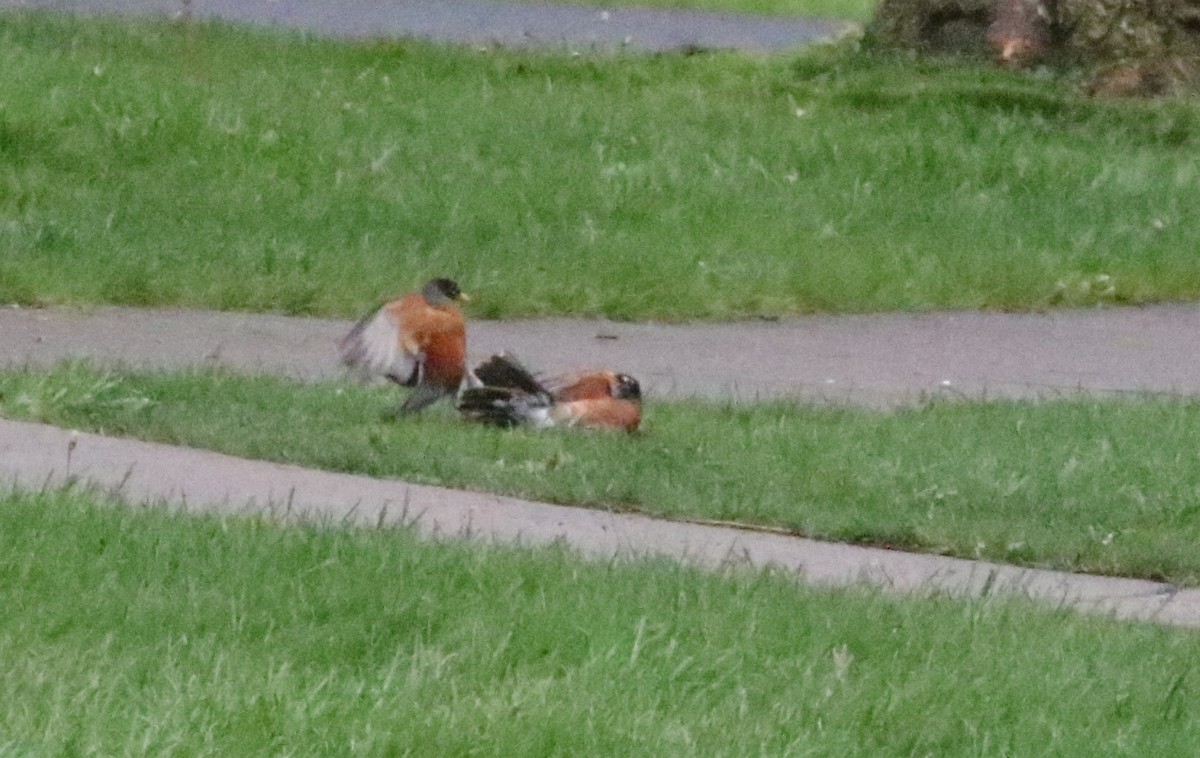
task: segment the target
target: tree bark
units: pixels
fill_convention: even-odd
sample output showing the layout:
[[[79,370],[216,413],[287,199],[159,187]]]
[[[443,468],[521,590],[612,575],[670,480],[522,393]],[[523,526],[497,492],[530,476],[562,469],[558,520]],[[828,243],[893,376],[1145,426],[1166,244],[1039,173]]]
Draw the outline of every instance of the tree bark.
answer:
[[[1046,62],[1082,68],[1096,73],[1093,90],[1102,94],[1156,94],[1200,84],[1200,0],[881,0],[869,31],[882,45],[928,53],[948,53],[989,56],[1005,66],[1025,66]]]
[[[1017,66],[1045,59],[1050,53],[1054,43],[1054,31],[1057,26],[1055,14],[1056,6],[1053,0],[996,0],[987,34],[987,46],[1001,65]]]

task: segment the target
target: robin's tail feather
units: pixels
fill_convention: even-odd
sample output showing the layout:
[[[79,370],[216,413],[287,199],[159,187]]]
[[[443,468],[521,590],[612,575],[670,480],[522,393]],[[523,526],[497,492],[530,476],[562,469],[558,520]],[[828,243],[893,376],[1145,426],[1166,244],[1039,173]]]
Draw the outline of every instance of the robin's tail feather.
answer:
[[[495,355],[477,367],[473,373],[480,386],[474,384],[463,389],[459,398],[458,409],[465,418],[496,426],[509,427],[527,423],[537,426],[549,424],[549,412],[554,402],[549,392],[519,362],[507,355]]]
[[[467,419],[501,427],[512,427],[523,424],[541,426],[549,423],[549,412],[554,402],[545,393],[532,394],[510,388],[485,386],[465,389],[459,400],[458,407],[461,414]]]

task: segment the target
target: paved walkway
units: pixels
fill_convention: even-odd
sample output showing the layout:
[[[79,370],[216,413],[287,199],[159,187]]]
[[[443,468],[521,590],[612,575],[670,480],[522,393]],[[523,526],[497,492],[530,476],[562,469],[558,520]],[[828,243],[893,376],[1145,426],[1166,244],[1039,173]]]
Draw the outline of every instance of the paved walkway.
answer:
[[[791,396],[808,401],[890,406],[932,396],[977,398],[1054,396],[1079,392],[1153,392],[1200,394],[1200,305],[1171,305],[1142,308],[1117,308],[1037,314],[955,313],[793,318],[769,322],[707,323],[674,326],[594,320],[553,319],[506,322],[473,321],[468,339],[475,360],[497,351],[511,350],[534,369],[549,372],[608,365],[638,377],[650,397],[733,397],[750,400]],[[46,365],[72,357],[145,366],[223,365],[241,371],[278,373],[306,381],[340,376],[335,347],[350,321],[177,310],[102,308],[86,311],[0,308],[0,365]]]
[[[705,12],[629,8],[606,10],[573,5],[497,2],[485,0],[251,0],[191,0],[191,10],[195,16],[316,31],[328,35],[360,37],[418,37],[465,43],[513,46],[552,45],[578,51],[623,49],[662,50],[728,48],[765,51],[793,48],[835,36],[851,26],[843,21],[753,16]],[[85,12],[176,16],[183,11],[183,0],[0,0],[0,6]]]
[[[782,535],[565,507],[235,458],[214,453],[71,432],[47,426],[0,420],[0,477],[21,487],[39,487],[75,477],[117,490],[128,500],[164,502],[200,509],[261,509],[369,524],[409,521],[425,533],[537,545],[559,541],[590,557],[662,555],[705,567],[735,565],[787,567],[805,581],[826,585],[866,583],[901,593],[940,592],[964,597],[1012,591],[1056,605],[1200,629],[1200,592],[1153,582],[1093,577],[819,542]],[[589,321],[474,322],[471,334],[475,353],[515,347],[534,365],[551,369],[596,362],[646,376],[649,398],[665,395],[816,396],[839,401],[895,404],[932,392],[1032,395],[1080,390],[1161,390],[1200,394],[1200,367],[1192,357],[1200,346],[1200,307],[1167,307],[1026,315],[984,313],[802,318],[773,322],[668,326]],[[68,357],[166,367],[218,364],[241,370],[278,372],[302,379],[327,379],[335,376],[334,345],[349,321],[168,310],[97,309],[88,311],[0,309],[0,357],[4,365],[44,365]],[[835,377],[836,394],[816,377]],[[747,378],[743,367],[757,364],[760,370]]]
[[[943,593],[958,596],[1015,592],[1057,606],[1188,627],[1200,627],[1200,590],[1182,590],[1149,581],[1100,578],[1015,568],[995,564],[826,543],[775,534],[652,519],[648,517],[534,503],[504,497],[325,472],[231,457],[209,452],[71,432],[48,426],[0,420],[0,477],[23,488],[37,488],[78,478],[114,491],[127,501],[166,503],[192,510],[268,511],[280,517],[309,517],[366,525],[409,523],[426,536],[475,539],[532,546],[564,544],[588,558],[663,556],[703,568],[775,566],[793,570],[801,580],[826,587],[866,582],[899,593]]]

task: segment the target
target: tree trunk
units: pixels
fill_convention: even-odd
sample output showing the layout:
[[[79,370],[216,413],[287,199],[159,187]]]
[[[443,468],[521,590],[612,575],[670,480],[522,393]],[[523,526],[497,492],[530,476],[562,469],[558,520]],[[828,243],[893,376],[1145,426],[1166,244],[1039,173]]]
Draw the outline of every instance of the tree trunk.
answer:
[[[882,45],[931,53],[948,53],[990,56],[1003,65],[1021,66],[1049,62],[1084,68],[1096,73],[1092,91],[1111,94],[1156,94],[1200,84],[1200,0],[881,0],[869,31]]]
[[[1057,26],[1055,14],[1057,9],[1053,0],[996,0],[987,33],[987,46],[1001,65],[1014,66],[1045,59],[1050,53],[1054,45],[1055,30]]]

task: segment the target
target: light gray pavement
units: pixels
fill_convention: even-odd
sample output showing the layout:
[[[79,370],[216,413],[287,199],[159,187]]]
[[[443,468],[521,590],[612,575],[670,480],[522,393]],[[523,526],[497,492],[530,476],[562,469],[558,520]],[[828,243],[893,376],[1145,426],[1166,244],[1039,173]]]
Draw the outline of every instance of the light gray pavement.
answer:
[[[472,321],[469,334],[470,351],[476,360],[503,349],[514,353],[534,369],[550,373],[593,366],[610,366],[638,377],[650,398],[733,397],[748,400],[789,397],[810,401],[890,406],[932,396],[979,398],[1056,396],[1080,391],[1200,394],[1200,305],[1163,306],[1050,312],[1045,314],[959,313],[803,317],[772,321],[672,325],[560,319],[502,322]],[[242,371],[276,373],[305,381],[340,377],[335,347],[350,321],[200,311],[105,308],[82,311],[66,309],[36,310],[0,307],[0,365],[48,365],[67,358],[86,357],[98,362],[170,367],[221,365]]]
[[[844,21],[736,15],[721,13],[634,8],[608,9],[545,3],[516,3],[479,0],[237,0],[192,0],[190,5],[193,16],[313,31],[328,35],[356,37],[415,37],[473,44],[515,46],[550,45],[578,51],[624,49],[655,51],[706,48],[770,51],[793,48],[842,33],[851,26]],[[178,16],[184,11],[184,0],[0,0],[0,6],[79,12]]]
[[[924,555],[824,543],[776,534],[659,520],[640,516],[527,502],[504,497],[303,469],[291,466],[235,458],[214,453],[72,432],[44,425],[0,420],[0,477],[24,489],[54,486],[73,478],[117,492],[125,501],[168,504],[194,511],[265,511],[280,517],[309,517],[369,526],[407,523],[429,537],[470,538],[496,543],[532,546],[564,544],[588,559],[668,557],[705,569],[772,566],[793,571],[803,581],[824,587],[867,583],[899,593],[973,596],[1018,593],[1054,606],[1179,626],[1200,627],[1200,590],[1184,590],[1148,581],[1098,578]]]
[[[982,313],[797,318],[782,321],[671,326],[571,320],[472,323],[473,353],[509,348],[519,351],[532,365],[551,370],[587,364],[613,365],[645,378],[649,398],[674,395],[762,397],[792,396],[887,405],[913,400],[928,392],[1028,396],[1084,390],[1200,392],[1200,308],[1193,305],[1025,315]],[[39,487],[73,477],[118,490],[126,500],[184,504],[193,509],[266,509],[369,524],[409,520],[425,533],[537,545],[558,541],[590,557],[659,555],[706,567],[734,565],[787,567],[805,581],[825,585],[865,583],[901,593],[939,592],[959,596],[1015,592],[1058,606],[1189,627],[1200,627],[1200,592],[1147,581],[1102,578],[818,542],[784,535],[608,513],[239,459],[208,452],[80,434],[68,460],[71,432],[40,425],[0,420],[0,478],[22,487]],[[0,361],[5,365],[46,365],[74,356],[147,367],[220,365],[243,371],[280,373],[304,380],[336,378],[335,344],[350,321],[185,311],[106,308],[85,311],[0,309]]]

